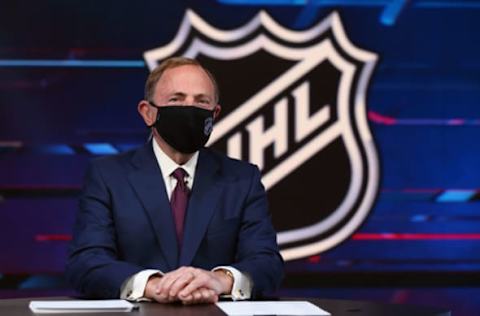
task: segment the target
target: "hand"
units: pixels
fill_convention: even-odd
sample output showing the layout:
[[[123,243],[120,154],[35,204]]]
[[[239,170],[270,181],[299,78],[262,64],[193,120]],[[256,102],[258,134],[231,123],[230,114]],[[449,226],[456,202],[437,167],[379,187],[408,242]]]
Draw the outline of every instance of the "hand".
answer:
[[[194,291],[189,295],[181,299],[182,303],[185,305],[197,304],[202,303],[215,303],[217,302],[219,297],[215,292],[216,291],[209,289],[205,288],[201,288]]]
[[[151,277],[147,282],[144,295],[149,298],[161,303],[169,303],[174,302],[179,300],[177,296],[178,291],[182,289],[194,278],[193,274],[189,272],[186,268],[182,267],[182,268],[172,271],[161,276],[156,275]]]
[[[152,299],[160,303],[169,303],[179,301],[178,297],[168,297],[166,298],[156,294],[158,288],[159,288],[161,276],[152,276],[147,283],[144,296],[148,298]],[[197,290],[192,293],[189,297],[181,302],[186,305],[200,303],[214,303],[218,301],[218,297],[213,290],[203,288]]]
[[[144,297],[151,299],[160,303],[169,303],[175,301],[173,300],[169,300],[168,298],[164,297],[160,297],[157,293],[160,283],[162,276],[158,275],[155,275],[150,277],[147,283],[145,288]]]
[[[208,271],[191,267],[182,267],[164,275],[163,277],[156,276],[151,278],[147,283],[145,292],[145,296],[158,302],[165,303],[181,301],[185,304],[206,303],[215,303],[218,299],[218,295],[225,293],[230,293],[233,282],[233,280],[223,272],[219,271],[213,272]]]
[[[177,294],[181,301],[188,304],[193,303],[198,299],[207,299],[210,303],[210,298],[207,294],[203,289],[208,289],[214,292],[215,296],[215,303],[218,299],[218,295],[223,294],[230,294],[233,284],[233,279],[224,272],[220,270],[214,272],[198,269],[194,279]],[[202,293],[197,293],[200,291]],[[200,298],[200,294],[202,295]]]

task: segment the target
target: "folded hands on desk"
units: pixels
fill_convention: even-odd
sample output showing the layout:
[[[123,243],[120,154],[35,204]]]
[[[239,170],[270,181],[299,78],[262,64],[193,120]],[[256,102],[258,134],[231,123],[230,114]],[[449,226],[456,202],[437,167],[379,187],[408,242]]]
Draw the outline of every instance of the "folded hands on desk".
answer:
[[[230,294],[233,283],[233,279],[226,273],[222,270],[218,270],[213,272],[197,268],[189,267],[182,267],[162,275],[164,276],[156,275],[152,276],[147,283],[144,295],[148,298],[161,303],[181,302],[185,304],[214,303],[218,301],[219,295],[226,294]]]

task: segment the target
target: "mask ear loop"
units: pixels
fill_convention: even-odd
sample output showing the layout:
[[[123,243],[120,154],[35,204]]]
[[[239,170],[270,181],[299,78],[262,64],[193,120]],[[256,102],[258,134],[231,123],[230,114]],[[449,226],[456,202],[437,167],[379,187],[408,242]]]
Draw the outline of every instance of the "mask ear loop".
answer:
[[[155,122],[149,126],[147,126],[150,130],[149,137],[148,135],[147,142],[149,142],[153,139],[154,133],[153,128],[158,120],[159,116],[159,112],[158,110],[159,106],[158,106],[154,103],[151,101],[147,101],[151,107],[157,108],[157,116]]]

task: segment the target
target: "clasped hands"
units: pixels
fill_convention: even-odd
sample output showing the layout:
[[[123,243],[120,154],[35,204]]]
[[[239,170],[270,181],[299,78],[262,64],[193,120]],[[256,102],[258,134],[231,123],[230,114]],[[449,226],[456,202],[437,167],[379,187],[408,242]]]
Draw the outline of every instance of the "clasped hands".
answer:
[[[144,296],[148,298],[161,303],[181,302],[185,304],[214,303],[218,301],[219,294],[230,294],[234,280],[221,270],[213,272],[197,268],[189,267],[182,267],[162,275],[164,276],[157,275],[151,276],[146,285]]]

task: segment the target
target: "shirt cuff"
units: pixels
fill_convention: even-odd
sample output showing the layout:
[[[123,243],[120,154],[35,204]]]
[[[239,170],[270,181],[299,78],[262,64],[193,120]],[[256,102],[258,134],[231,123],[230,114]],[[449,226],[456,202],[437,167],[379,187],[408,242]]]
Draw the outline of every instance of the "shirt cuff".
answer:
[[[247,274],[241,272],[235,268],[230,266],[218,266],[211,271],[214,271],[222,269],[227,270],[232,273],[233,277],[233,281],[232,290],[230,295],[222,295],[222,297],[226,297],[230,298],[235,301],[240,300],[245,300],[251,298],[251,291],[253,286],[252,282],[250,278]]]
[[[156,274],[164,275],[160,270],[151,269],[147,269],[139,272],[128,278],[123,284],[121,288],[121,293],[120,298],[126,300],[139,302],[142,301],[151,301],[144,296],[146,285],[150,277]]]

